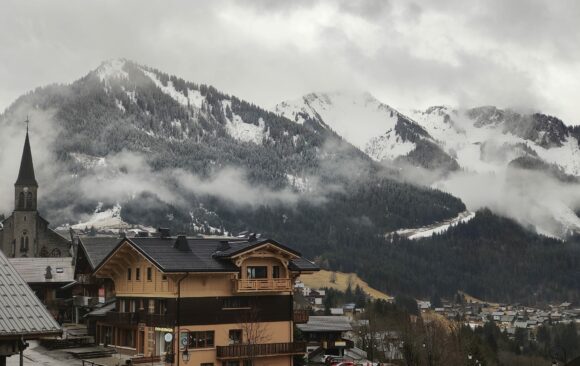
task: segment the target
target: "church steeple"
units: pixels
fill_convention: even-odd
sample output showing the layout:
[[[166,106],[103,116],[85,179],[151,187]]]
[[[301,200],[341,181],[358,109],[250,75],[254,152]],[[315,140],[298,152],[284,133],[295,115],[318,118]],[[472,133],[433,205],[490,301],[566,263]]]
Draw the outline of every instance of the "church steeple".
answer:
[[[29,138],[28,131],[28,127],[27,130],[21,161],[20,168],[17,180],[15,184],[15,211],[36,211],[37,207],[37,196],[38,184],[35,178],[34,168],[33,163]]]
[[[28,132],[28,126],[27,129],[24,147],[21,160],[20,168],[17,180],[15,184],[17,187],[18,185],[25,186],[33,186],[38,187],[35,177],[34,169],[31,151]]]

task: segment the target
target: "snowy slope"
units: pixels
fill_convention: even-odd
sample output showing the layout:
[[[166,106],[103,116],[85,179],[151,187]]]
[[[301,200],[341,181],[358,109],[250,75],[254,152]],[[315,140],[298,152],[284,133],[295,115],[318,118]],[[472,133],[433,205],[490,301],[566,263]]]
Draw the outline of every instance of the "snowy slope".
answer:
[[[577,139],[570,135],[563,138],[560,146],[544,146],[536,140],[531,140],[515,134],[507,130],[505,123],[499,116],[493,114],[484,124],[481,118],[474,118],[470,110],[455,110],[449,107],[431,107],[424,111],[412,110],[404,113],[425,128],[434,139],[438,141],[440,147],[455,157],[462,168],[467,170],[481,172],[492,172],[505,167],[511,161],[521,156],[536,156],[548,163],[557,165],[567,174],[576,176],[580,175],[580,151]]]
[[[282,102],[275,107],[275,112],[301,124],[307,119],[313,120],[332,129],[349,142],[368,154],[372,158],[378,161],[386,159],[393,159],[407,154],[415,148],[415,143],[400,136],[395,129],[400,118],[399,113],[387,105],[379,101],[369,93],[335,92],[333,93],[315,93],[309,94],[298,100]]]
[[[458,225],[460,223],[465,223],[469,221],[476,216],[474,212],[464,211],[457,216],[451,219],[431,225],[423,227],[402,229],[396,231],[396,232],[387,234],[387,237],[391,237],[395,233],[400,236],[413,240],[430,237],[436,234],[441,234],[447,231],[451,227]]]

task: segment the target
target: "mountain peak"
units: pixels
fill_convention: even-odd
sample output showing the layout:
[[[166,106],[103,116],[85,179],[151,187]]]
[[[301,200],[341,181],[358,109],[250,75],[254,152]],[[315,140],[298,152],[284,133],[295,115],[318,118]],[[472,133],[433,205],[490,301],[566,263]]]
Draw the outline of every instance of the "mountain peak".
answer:
[[[102,62],[100,66],[94,71],[101,81],[104,81],[114,79],[124,79],[128,78],[128,73],[124,70],[125,66],[128,61],[123,58],[115,58]]]

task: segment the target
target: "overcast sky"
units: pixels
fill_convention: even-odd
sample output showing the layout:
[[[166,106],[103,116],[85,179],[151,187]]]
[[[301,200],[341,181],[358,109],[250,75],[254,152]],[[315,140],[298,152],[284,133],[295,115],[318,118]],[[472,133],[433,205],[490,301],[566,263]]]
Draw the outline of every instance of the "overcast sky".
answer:
[[[580,1],[491,0],[487,1],[444,0],[432,1],[272,1],[90,1],[0,0],[0,112],[25,91],[54,82],[71,82],[97,67],[103,60],[124,57],[195,82],[212,84],[224,91],[267,107],[286,99],[292,99],[312,91],[331,91],[349,88],[368,91],[384,102],[398,108],[423,107],[438,104],[448,104],[463,107],[489,104],[542,111],[559,116],[568,124],[580,124]]]

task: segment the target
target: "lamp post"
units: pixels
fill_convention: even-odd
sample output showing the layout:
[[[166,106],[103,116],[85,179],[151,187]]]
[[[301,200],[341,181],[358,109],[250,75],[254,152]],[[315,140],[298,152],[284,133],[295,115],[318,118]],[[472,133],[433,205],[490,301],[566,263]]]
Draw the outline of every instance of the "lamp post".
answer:
[[[186,364],[190,359],[190,355],[188,351],[187,346],[182,353],[182,359]]]
[[[426,350],[428,365],[431,366],[433,365],[432,358],[432,353],[430,348],[428,348],[426,343],[423,343],[422,345],[423,349],[425,349]]]

